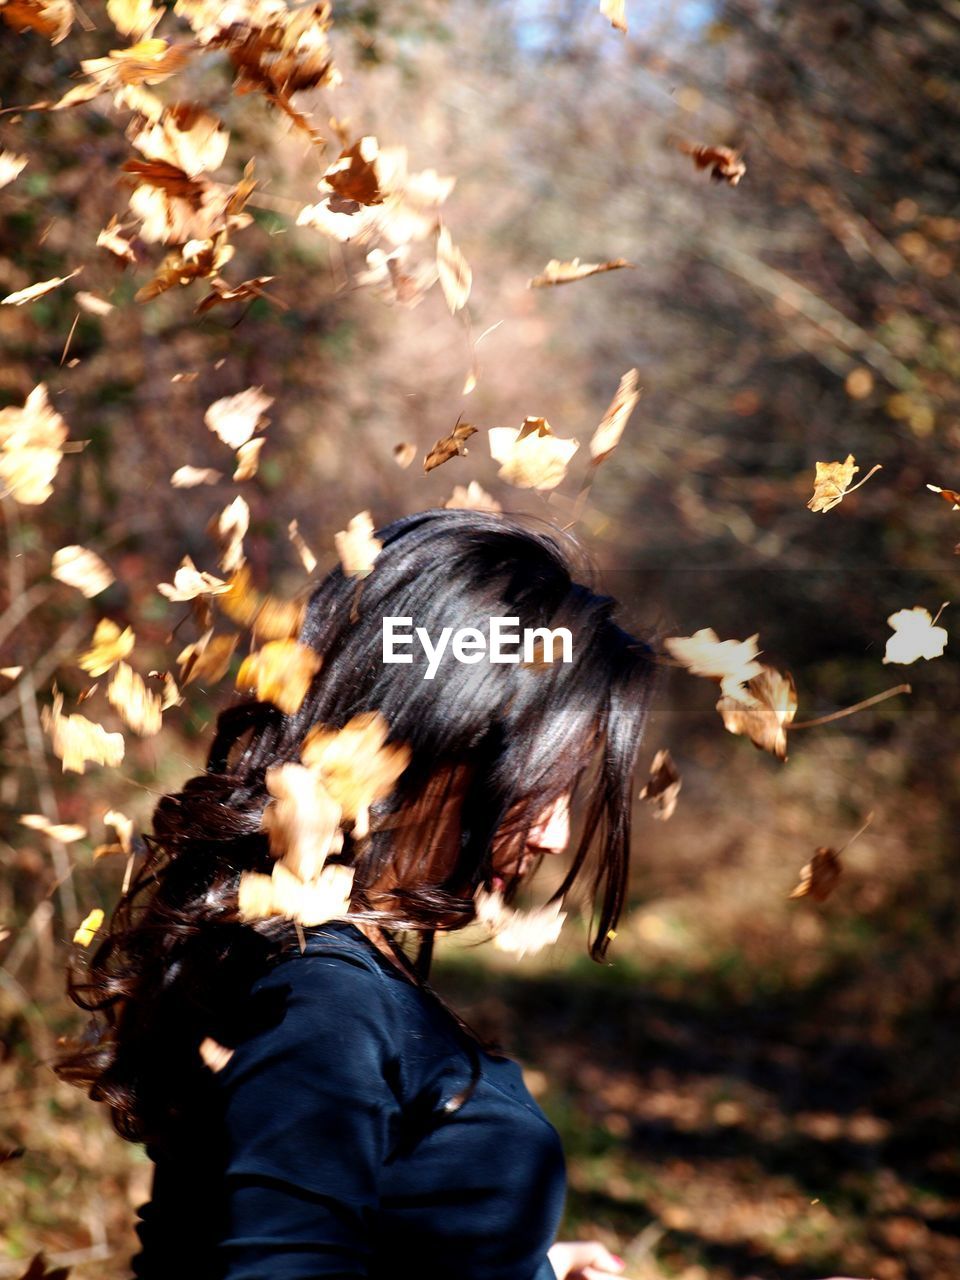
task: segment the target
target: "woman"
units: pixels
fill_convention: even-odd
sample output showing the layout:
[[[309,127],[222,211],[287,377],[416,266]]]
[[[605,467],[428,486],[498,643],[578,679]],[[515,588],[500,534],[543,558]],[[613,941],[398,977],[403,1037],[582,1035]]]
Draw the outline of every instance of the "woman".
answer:
[[[588,871],[599,912],[590,954],[603,958],[623,904],[628,867],[632,777],[654,678],[652,650],[612,621],[613,600],[573,581],[569,553],[558,538],[505,515],[436,509],[397,521],[377,534],[383,545],[371,574],[358,582],[336,568],[310,595],[299,637],[322,661],[295,712],[249,697],[221,713],[205,771],[156,805],[145,861],[69,993],[94,1014],[86,1040],[61,1058],[56,1070],[109,1105],[118,1133],[145,1146],[155,1164],[152,1200],[140,1209],[134,1275],[149,1279],[292,1280],[303,1277],[419,1277],[432,1280],[570,1280],[620,1272],[623,1264],[600,1245],[554,1243],[564,1199],[564,1163],[558,1136],[525,1087],[517,1064],[487,1049],[426,982],[434,933],[462,928],[476,919],[478,894],[501,894],[506,904],[543,858],[567,846],[571,798],[590,775],[582,833],[556,902]],[[270,805],[268,768],[296,761],[312,728],[336,729],[371,711],[380,714],[406,763],[391,791],[371,805],[366,831],[350,823],[331,861],[354,869],[349,917],[305,927],[277,914],[251,920],[238,910],[241,876],[269,872],[274,858],[262,820]],[[489,633],[492,618],[535,642],[532,650],[478,662],[475,631]],[[409,643],[397,661],[397,620],[406,620]],[[222,1048],[219,1062],[200,1055],[212,1043]],[[444,627],[455,640],[436,658]],[[539,628],[559,628],[557,646]]]

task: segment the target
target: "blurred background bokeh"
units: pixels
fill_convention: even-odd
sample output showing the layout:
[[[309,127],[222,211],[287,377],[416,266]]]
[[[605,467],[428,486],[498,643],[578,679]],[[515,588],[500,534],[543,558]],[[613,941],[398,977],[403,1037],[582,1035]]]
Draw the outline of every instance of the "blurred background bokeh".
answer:
[[[242,487],[253,516],[244,549],[259,587],[290,597],[309,581],[286,531],[294,518],[324,571],[334,563],[333,534],[363,508],[377,523],[446,501],[454,485],[477,479],[503,506],[573,526],[631,625],[682,636],[710,626],[723,638],[758,635],[765,659],[796,678],[800,720],[816,719],[908,680],[913,692],[791,736],[786,763],[723,731],[712,685],[672,669],[647,732],[641,768],[667,746],[684,780],[675,815],[663,823],[638,798],[630,907],[604,966],[586,959],[584,922],[573,921],[549,954],[517,961],[487,948],[438,947],[436,984],[463,1013],[524,1063],[531,1086],[566,1141],[571,1185],[564,1234],[603,1238],[638,1280],[800,1280],[833,1274],[928,1280],[960,1276],[960,1010],[957,891],[960,815],[956,594],[960,516],[925,486],[960,487],[960,7],[952,0],[628,1],[626,36],[585,0],[456,0],[380,5],[336,3],[332,41],[344,85],[297,97],[322,129],[330,113],[457,181],[443,214],[474,272],[468,319],[450,315],[438,288],[404,308],[358,286],[365,251],[294,223],[329,161],[257,94],[234,96],[224,57],[199,59],[178,78],[176,93],[216,111],[232,134],[223,174],[235,181],[253,155],[259,184],[252,225],[236,236],[235,278],[273,276],[271,296],[194,315],[197,292],[176,288],[143,305],[132,298],[150,268],[119,269],[95,239],[124,201],[116,182],[131,150],[108,99],[57,112],[9,109],[65,93],[81,58],[102,56],[118,42],[100,4],[86,5],[65,41],[0,27],[0,147],[30,155],[30,165],[0,193],[0,285],[4,294],[85,265],[68,287],[0,312],[0,405],[19,405],[41,380],[84,449],[65,456],[48,502],[34,507],[4,499],[2,663],[26,673],[0,683],[0,1157],[0,1276],[19,1276],[39,1248],[78,1277],[127,1277],[134,1209],[148,1194],[146,1156],[111,1133],[104,1110],[53,1077],[48,1065],[58,1037],[82,1025],[62,986],[73,930],[92,905],[112,906],[121,887],[123,860],[93,857],[106,809],[121,808],[146,830],[156,798],[202,768],[213,720],[230,698],[240,652],[220,684],[191,683],[158,738],[130,739],[122,767],[64,774],[39,730],[54,678],[70,703],[91,683],[75,663],[101,615],[137,630],[137,670],[173,668],[181,609],[158,594],[184,556],[214,566],[208,522],[234,493],[231,483],[174,490],[168,477],[183,464],[224,468],[224,447],[203,424],[210,402],[256,384],[274,398],[259,473]],[[583,467],[551,499],[500,482],[483,430],[543,415],[558,434],[586,440],[630,367],[644,391],[619,449],[597,469],[584,504],[575,506]],[[947,652],[908,667],[882,663],[890,613],[946,602]],[[52,551],[70,543],[94,548],[117,576],[93,601],[49,576]],[[878,473],[830,512],[809,511],[815,463],[847,457]],[[828,901],[788,897],[817,846],[842,847],[871,814]],[[684,140],[736,148],[747,168],[738,185],[712,181],[678,146]],[[549,259],[635,264],[566,286],[529,289]],[[462,417],[480,428],[466,453],[424,475],[419,458]],[[59,847],[17,818],[36,811],[88,826],[89,838]],[[75,284],[115,304],[103,317],[76,308]],[[417,445],[418,461],[402,470],[392,452],[398,441]],[[115,727],[101,690],[95,718]],[[474,357],[478,384],[462,394]]]

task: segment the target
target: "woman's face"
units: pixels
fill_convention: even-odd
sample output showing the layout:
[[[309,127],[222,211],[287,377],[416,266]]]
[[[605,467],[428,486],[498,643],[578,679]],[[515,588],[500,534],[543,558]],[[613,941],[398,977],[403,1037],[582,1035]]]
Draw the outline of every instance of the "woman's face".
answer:
[[[535,860],[545,854],[560,854],[566,849],[570,836],[570,808],[571,792],[565,792],[555,800],[544,806],[530,830],[523,846],[518,849],[514,840],[505,847],[494,842],[493,857],[493,869],[496,877],[510,877],[524,874]]]

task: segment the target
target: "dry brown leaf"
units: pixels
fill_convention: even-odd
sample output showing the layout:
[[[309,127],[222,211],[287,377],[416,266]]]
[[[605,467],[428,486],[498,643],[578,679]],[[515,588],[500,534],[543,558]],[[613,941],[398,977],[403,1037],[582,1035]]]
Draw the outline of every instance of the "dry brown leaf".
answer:
[[[216,538],[221,549],[218,565],[224,573],[233,574],[245,561],[242,544],[249,527],[250,515],[249,507],[243,496],[238,496],[207,524],[207,532]]]
[[[838,851],[828,847],[818,847],[811,861],[802,868],[799,882],[787,897],[792,899],[810,896],[817,902],[826,901],[838,883],[843,867]]]
[[[681,151],[692,157],[697,169],[710,169],[710,177],[715,181],[725,181],[732,186],[736,186],[746,171],[746,167],[739,152],[726,146],[682,142],[678,144]]]
[[[625,0],[599,0],[600,13],[610,22],[613,27],[624,33],[628,30],[627,25]]]
[[[55,693],[52,707],[43,706],[41,710],[42,727],[50,735],[53,753],[62,761],[62,772],[73,771],[84,774],[87,760],[110,766],[116,766],[122,761],[124,753],[124,736],[118,732],[110,733],[77,712],[65,717],[62,713],[63,693]]]
[[[262,286],[275,278],[273,275],[256,277],[231,286],[216,275],[210,279],[211,292],[202,299],[195,308],[195,314],[204,314],[214,307],[234,301],[250,299],[262,296],[271,300],[271,295],[264,293]]]
[[[538,951],[557,940],[566,917],[560,903],[552,903],[531,911],[520,911],[507,907],[499,889],[488,891],[481,887],[475,893],[476,920],[492,933],[495,948],[518,957]]]
[[[292,715],[299,709],[314,676],[321,666],[321,659],[314,649],[291,638],[267,641],[260,649],[249,655],[242,662],[236,678],[236,688],[241,689],[254,689],[259,700],[271,702],[287,715]]]
[[[129,134],[131,143],[146,159],[171,166],[180,173],[169,175],[169,179],[179,186],[181,178],[193,179],[204,173],[213,172],[222,166],[229,144],[229,133],[218,118],[196,103],[176,103],[164,109],[158,121],[147,121]]]
[[[208,468],[199,468],[189,465],[185,465],[178,468],[170,477],[170,483],[173,487],[182,488],[190,488],[205,484],[214,484],[223,478],[222,473],[214,469]]]
[[[470,294],[472,282],[472,272],[462,253],[452,240],[446,226],[441,223],[438,230],[436,250],[437,254],[437,265],[441,287],[450,310],[454,314],[466,304]]]
[[[596,429],[589,445],[591,458],[595,466],[603,461],[618,445],[626,425],[640,396],[640,392],[637,383],[637,370],[634,368],[627,371],[621,378],[618,389],[602,420]]]
[[[116,671],[107,689],[108,702],[117,710],[128,727],[142,737],[148,737],[159,733],[162,726],[160,698],[149,689],[142,677],[122,660],[117,663]]]
[[[214,239],[190,240],[180,249],[166,255],[152,278],[135,293],[134,300],[143,303],[170,289],[187,286],[195,280],[212,276],[231,260],[235,252],[234,247],[225,240],[225,232],[220,232]]]
[[[424,459],[423,468],[426,473],[439,466],[455,456],[465,456],[468,451],[465,446],[465,441],[477,432],[477,428],[469,423],[458,422],[448,435],[438,440]]]
[[[451,495],[443,504],[444,508],[451,509],[484,510],[496,513],[502,512],[502,505],[481,487],[477,481],[470,481],[466,487],[459,485],[455,487]]]
[[[313,573],[317,563],[316,557],[299,531],[297,520],[293,519],[288,523],[288,533],[290,540],[296,549],[305,570],[308,574]]]
[[[361,138],[351,146],[343,150],[337,160],[326,169],[323,176],[325,183],[342,199],[354,201],[362,205],[383,204],[384,194],[380,188],[376,165],[379,146],[376,137],[369,135]]]
[[[0,675],[7,679],[13,680],[17,679],[24,669],[22,665],[16,666],[0,667]]]
[[[107,0],[106,8],[108,16],[121,34],[139,39],[151,34],[163,16],[165,10],[153,8],[152,0]]]
[[[675,810],[682,783],[679,773],[668,749],[662,749],[657,751],[651,764],[649,779],[640,792],[640,798],[646,800],[651,806],[652,816],[658,820],[665,821],[669,819]]]
[[[517,487],[544,490],[555,488],[564,479],[569,462],[579,447],[579,441],[574,438],[562,439],[555,437],[546,419],[527,416],[519,431],[509,428],[492,428],[488,430],[489,446],[492,457],[501,464],[498,477]]]
[[[206,1036],[200,1043],[199,1052],[201,1059],[206,1067],[213,1072],[217,1073],[224,1069],[234,1054],[235,1050],[221,1044],[210,1036]]]
[[[211,684],[220,680],[227,670],[240,637],[236,634],[227,634],[214,635],[212,631],[207,631],[200,639],[181,650],[176,660],[180,669],[180,678],[183,686],[199,679]]]
[[[948,633],[945,628],[935,626],[935,620],[926,608],[918,606],[900,610],[889,616],[887,621],[895,633],[887,639],[883,663],[909,664],[921,658],[929,660],[942,656],[948,640]]]
[[[251,625],[255,638],[260,641],[285,639],[298,636],[303,623],[306,607],[305,601],[285,601],[269,595],[262,598]]]
[[[96,243],[98,247],[104,247],[111,253],[124,265],[128,263],[136,265],[138,259],[131,243],[121,233],[120,224],[116,216],[112,215],[108,226],[99,232]]]
[[[930,490],[940,495],[941,498],[951,504],[952,509],[956,510],[960,508],[960,493],[950,489],[945,489],[929,483],[925,486]]]
[[[21,306],[47,294],[78,274],[83,270],[82,265],[64,277],[56,277],[36,283],[8,295],[0,300],[0,305],[12,305]]]
[[[335,545],[344,575],[363,579],[372,571],[376,559],[382,547],[382,543],[374,536],[374,525],[369,511],[364,511],[351,518],[346,530],[335,533]]]
[[[727,731],[736,734],[746,734],[758,748],[768,751],[781,761],[786,760],[787,737],[786,728],[794,718],[797,708],[797,692],[791,673],[782,674],[773,668],[764,665],[759,675],[752,677],[741,691],[725,694],[716,704]]]
[[[528,281],[528,288],[543,288],[578,281],[594,275],[626,268],[633,268],[636,264],[620,258],[601,263],[581,263],[579,257],[569,261],[551,259],[542,272]]]
[[[761,674],[764,667],[755,661],[760,652],[756,646],[758,633],[744,641],[729,640],[721,642],[712,628],[702,628],[689,637],[669,637],[664,642],[667,651],[692,674],[720,681],[724,692],[734,693],[738,686]]]
[[[354,868],[338,864],[325,865],[316,881],[303,882],[281,862],[277,862],[270,876],[252,872],[242,872],[240,879],[238,897],[238,911],[241,919],[249,921],[281,915],[309,927],[348,916],[354,873]]]
[[[848,454],[846,461],[816,462],[815,489],[814,495],[807,503],[808,508],[815,512],[826,512],[841,502],[852,482],[854,474],[861,469],[855,463],[853,454]]]
[[[172,584],[164,583],[158,584],[157,590],[172,602],[183,602],[205,596],[223,595],[231,590],[231,584],[205,571],[198,571],[190,556],[184,556],[180,566],[177,570]]]
[[[102,926],[105,916],[102,908],[94,908],[87,915],[76,930],[73,936],[73,942],[85,947],[89,946],[96,934]]]
[[[31,391],[22,407],[10,406],[0,409],[0,480],[3,496],[9,495],[23,505],[39,505],[53,493],[52,483],[62,459],[63,446],[68,436],[68,428],[63,418],[51,405],[45,384],[40,383]]]
[[[87,829],[80,824],[53,823],[45,815],[29,813],[20,815],[19,822],[32,829],[39,831],[64,844],[72,843],[87,835]]]
[[[161,697],[161,712],[175,706],[183,705],[184,700],[172,675],[168,672],[149,671],[148,675],[152,678],[161,678],[163,685],[163,691]]]
[[[254,386],[234,395],[221,398],[211,404],[206,411],[204,419],[207,426],[226,444],[235,450],[246,444],[261,426],[265,427],[269,420],[265,420],[266,412],[274,402],[273,397],[266,394],[262,386]]]
[[[234,481],[241,481],[251,478],[257,474],[259,463],[259,456],[265,441],[265,437],[261,436],[250,440],[240,446],[236,453],[237,465],[232,477]]]
[[[317,773],[332,797],[342,809],[344,816],[355,823],[354,834],[361,837],[366,834],[369,806],[389,793],[409,763],[412,752],[407,745],[386,743],[390,728],[381,713],[374,711],[356,715],[340,730],[317,725],[307,734],[301,749],[301,761]]]
[[[417,445],[407,442],[399,442],[394,445],[393,452],[394,459],[399,467],[405,469],[410,466],[417,454]]]
[[[0,8],[0,17],[16,32],[32,30],[50,39],[52,44],[60,43],[68,34],[72,25],[74,12],[71,0],[6,0]]]
[[[132,628],[128,626],[122,632],[118,625],[109,618],[100,618],[94,632],[91,648],[78,658],[78,666],[94,678],[103,675],[117,662],[126,657],[132,652],[135,642],[135,636]]]
[[[79,545],[70,545],[60,548],[54,552],[51,563],[51,573],[54,578],[81,591],[84,596],[91,598],[102,592],[115,581],[113,572],[96,553]]]
[[[373,286],[386,301],[412,308],[418,305],[427,292],[437,280],[439,275],[435,257],[415,262],[408,268],[404,265],[410,257],[410,248],[408,244],[401,244],[388,253],[379,247],[369,251],[366,257],[367,269],[356,276],[356,283],[360,286]]]
[[[29,157],[4,150],[0,152],[0,188],[7,186],[16,179],[29,162]]]
[[[261,826],[268,834],[271,854],[282,861],[301,881],[312,881],[318,877],[329,854],[339,852],[342,845],[342,834],[339,829],[342,814],[341,807],[329,793],[317,771],[293,762],[269,766],[265,774],[265,783],[272,799],[263,811]]]
[[[80,307],[89,314],[101,317],[106,315],[114,310],[113,304],[95,294],[80,290],[75,295],[75,300]]]

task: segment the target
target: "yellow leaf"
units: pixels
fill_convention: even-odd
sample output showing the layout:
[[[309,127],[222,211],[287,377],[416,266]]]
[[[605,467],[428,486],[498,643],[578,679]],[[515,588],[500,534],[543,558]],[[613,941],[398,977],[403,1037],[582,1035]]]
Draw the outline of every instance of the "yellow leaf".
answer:
[[[24,825],[32,829],[40,831],[54,839],[63,843],[72,843],[86,836],[87,831],[84,826],[77,824],[53,823],[42,814],[21,814],[19,821]]]
[[[689,637],[669,637],[664,642],[665,647],[691,674],[719,680],[725,692],[732,691],[741,684],[761,674],[764,668],[755,660],[760,651],[756,647],[758,633],[744,641],[720,641],[712,628],[702,628]]]
[[[14,181],[26,166],[29,158],[3,149],[0,153],[0,187],[4,187]]]
[[[883,663],[909,664],[921,658],[929,660],[941,656],[948,641],[947,629],[934,625],[935,621],[925,607],[918,606],[900,610],[888,617],[887,621],[895,633],[888,638]]]
[[[316,770],[293,762],[269,766],[265,774],[265,784],[273,800],[265,807],[260,824],[268,833],[271,852],[302,880],[312,880],[318,876],[330,852],[339,852],[342,845],[342,835],[339,830],[342,813],[340,805],[333,799]]]
[[[295,547],[305,570],[309,575],[315,568],[318,561],[299,531],[298,522],[294,519],[289,522],[288,533],[290,540]]]
[[[164,583],[158,584],[158,591],[172,602],[184,602],[205,595],[223,595],[231,590],[231,585],[205,571],[198,571],[190,556],[184,556],[180,566],[175,573],[173,584]]]
[[[247,656],[242,663],[236,678],[237,689],[255,688],[258,699],[271,702],[286,714],[293,715],[299,708],[314,676],[321,666],[322,660],[315,650],[293,639],[270,640],[257,651]]]
[[[208,468],[199,468],[188,465],[180,466],[171,476],[169,481],[173,487],[184,488],[196,487],[202,484],[215,484],[222,478],[222,473],[214,469]]]
[[[123,661],[119,661],[113,678],[107,689],[107,700],[120,714],[126,724],[139,735],[145,737],[159,733],[162,726],[160,698],[148,689],[142,677]]]
[[[265,441],[265,437],[261,436],[250,440],[241,445],[236,453],[237,465],[232,477],[234,481],[239,482],[251,478],[257,474],[259,462],[259,456]]]
[[[437,265],[441,287],[450,310],[454,314],[465,305],[469,297],[472,283],[472,272],[462,253],[454,243],[445,225],[441,224],[437,235]]]
[[[637,369],[630,369],[622,377],[617,391],[611,403],[608,407],[590,442],[590,454],[594,464],[599,464],[617,447],[625,427],[639,398],[640,393],[637,384]]]
[[[222,548],[218,565],[223,572],[230,574],[236,571],[245,561],[242,545],[243,539],[249,528],[250,513],[248,504],[243,497],[237,496],[232,503],[227,506],[208,524],[208,531],[213,533]]]
[[[309,731],[300,750],[303,764],[316,771],[333,800],[340,805],[345,817],[356,824],[354,835],[366,835],[368,808],[376,801],[388,795],[409,763],[412,752],[406,744],[387,744],[389,726],[380,712],[373,711],[356,715],[340,730],[317,725]]]
[[[78,666],[93,677],[104,675],[114,664],[131,653],[135,642],[135,636],[131,627],[126,627],[122,632],[118,625],[109,618],[101,618],[94,631],[92,648],[82,655],[78,660]]]
[[[81,591],[86,597],[91,598],[102,592],[114,582],[114,574],[97,554],[81,546],[72,545],[59,548],[52,557],[51,572],[53,577]]]
[[[100,908],[94,908],[89,912],[73,935],[73,942],[85,947],[89,946],[96,934],[102,926],[104,919],[104,911]]]
[[[491,456],[501,464],[498,474],[500,478],[517,487],[544,490],[555,488],[564,478],[570,461],[579,447],[579,441],[574,438],[562,440],[553,434],[549,424],[542,418],[527,417],[519,431],[509,428],[491,428],[488,433]]]
[[[336,864],[325,866],[316,881],[303,882],[279,861],[270,876],[253,872],[243,872],[239,880],[238,909],[241,919],[251,921],[276,915],[282,915],[309,927],[349,915],[354,868]]]
[[[456,485],[451,495],[442,506],[448,509],[486,510],[492,512],[502,512],[502,505],[488,493],[475,481],[470,481],[467,487]]]
[[[815,492],[807,504],[809,509],[816,512],[826,512],[841,502],[853,479],[854,474],[861,469],[854,462],[854,455],[849,454],[844,462],[837,461],[829,462],[816,461]]]
[[[374,535],[374,528],[371,516],[369,511],[364,511],[351,518],[346,530],[337,532],[334,538],[336,550],[344,573],[348,576],[360,578],[366,577],[373,569],[374,563],[383,545]]]
[[[273,398],[265,393],[262,386],[256,386],[234,395],[219,399],[209,406],[205,414],[206,426],[230,447],[236,449],[247,443],[259,427],[267,425],[263,420],[267,409],[274,403]]]
[[[152,32],[164,13],[164,9],[154,9],[151,0],[107,0],[107,15],[121,34],[139,39]]]
[[[239,639],[239,635],[235,634],[228,635],[222,634],[214,636],[210,629],[199,640],[185,647],[179,654],[176,660],[181,669],[180,676],[181,682],[185,685],[196,680],[203,680],[212,684],[220,680],[227,670]]]
[[[120,763],[124,754],[124,740],[121,732],[109,733],[100,726],[77,712],[65,717],[62,713],[63,693],[56,693],[52,707],[43,706],[41,710],[41,721],[44,729],[50,734],[53,753],[62,760],[62,772],[71,771],[84,773],[87,760],[114,767]]]
[[[507,907],[499,890],[489,891],[480,886],[475,895],[476,920],[492,933],[495,948],[518,957],[538,951],[557,940],[566,917],[560,903],[552,903],[531,911],[524,912]]]
[[[628,30],[627,25],[625,0],[600,0],[599,6],[601,14],[617,29],[624,33]]]
[[[62,459],[63,446],[68,436],[68,428],[63,418],[51,406],[45,384],[40,383],[31,391],[22,407],[9,406],[0,410],[0,481],[3,485],[3,495],[8,494],[23,505],[39,505],[52,494],[52,483]]]
[[[51,44],[57,44],[65,38],[71,29],[74,11],[71,0],[7,0],[0,8],[0,17],[15,31],[33,30],[51,39]]]

